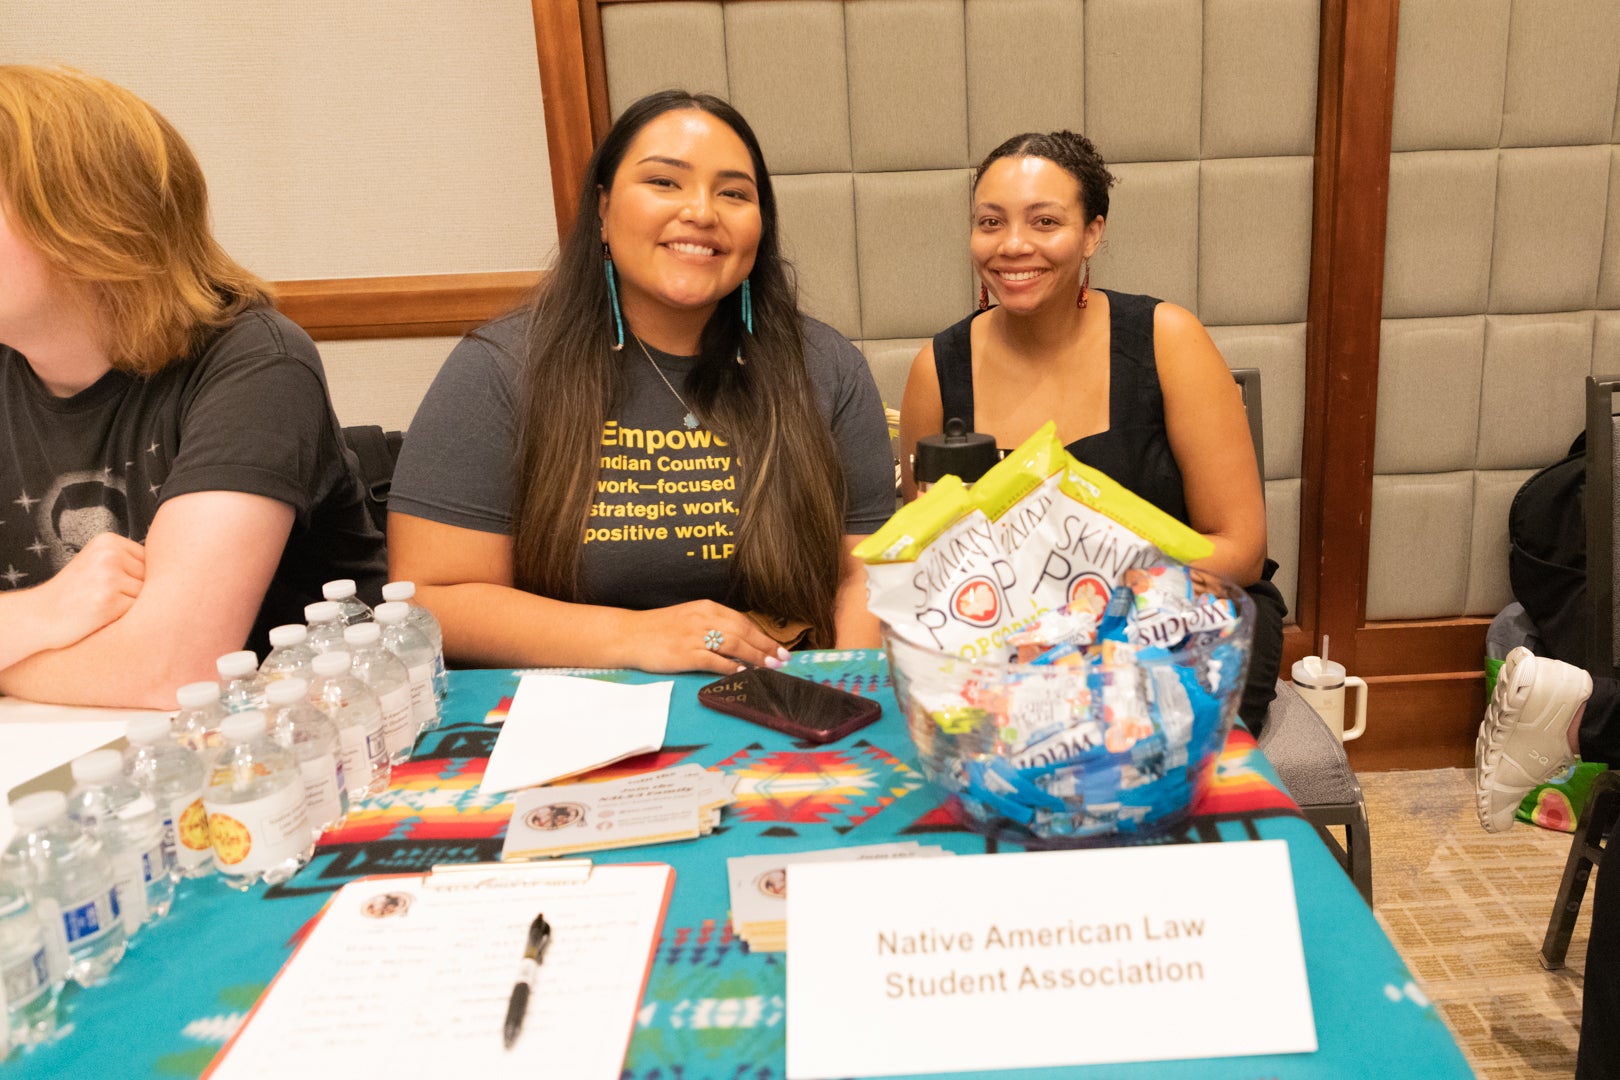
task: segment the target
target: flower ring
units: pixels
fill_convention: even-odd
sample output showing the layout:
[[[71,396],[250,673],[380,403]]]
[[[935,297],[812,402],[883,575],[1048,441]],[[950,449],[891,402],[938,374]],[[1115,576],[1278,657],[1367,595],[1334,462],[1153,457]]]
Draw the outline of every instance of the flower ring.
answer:
[[[707,650],[718,652],[724,642],[724,634],[718,630],[711,629],[705,633],[703,641],[704,646]]]

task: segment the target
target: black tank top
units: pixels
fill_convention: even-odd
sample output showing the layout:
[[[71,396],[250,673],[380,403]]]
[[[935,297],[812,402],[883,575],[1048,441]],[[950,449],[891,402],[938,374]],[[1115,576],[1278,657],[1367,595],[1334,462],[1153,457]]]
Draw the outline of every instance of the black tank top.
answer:
[[[1154,349],[1154,310],[1160,300],[1146,296],[1108,291],[1110,314],[1110,392],[1108,429],[1069,443],[1067,448],[1077,459],[1097,469],[1183,522],[1188,520],[1182,475],[1169,445]],[[960,417],[972,431],[975,423],[970,328],[975,313],[932,338],[944,418]]]

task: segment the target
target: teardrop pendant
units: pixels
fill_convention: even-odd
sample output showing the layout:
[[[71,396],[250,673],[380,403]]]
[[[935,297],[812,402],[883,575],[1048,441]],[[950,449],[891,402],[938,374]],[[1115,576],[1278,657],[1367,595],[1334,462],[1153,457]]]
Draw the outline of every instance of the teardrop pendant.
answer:
[[[687,430],[694,430],[698,427],[699,422],[695,415],[691,412],[687,412],[683,421],[684,425]]]

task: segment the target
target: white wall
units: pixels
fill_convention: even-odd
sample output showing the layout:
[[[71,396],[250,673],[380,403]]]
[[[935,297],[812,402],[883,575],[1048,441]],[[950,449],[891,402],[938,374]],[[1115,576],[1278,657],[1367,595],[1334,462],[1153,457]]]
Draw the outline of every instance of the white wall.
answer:
[[[188,139],[209,178],[216,234],[232,255],[269,280],[539,269],[551,260],[557,242],[530,0],[435,3],[428,0],[342,0],[338,3],[252,0],[0,0],[0,62],[69,64],[129,87],[162,111]],[[439,339],[391,342],[327,342],[321,347],[342,420],[403,426],[450,343]]]

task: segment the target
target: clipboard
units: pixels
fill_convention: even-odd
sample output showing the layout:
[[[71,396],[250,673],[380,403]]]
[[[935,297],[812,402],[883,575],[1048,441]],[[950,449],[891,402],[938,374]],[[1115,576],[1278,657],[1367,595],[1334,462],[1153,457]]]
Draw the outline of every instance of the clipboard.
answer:
[[[425,874],[383,875],[359,879],[342,887],[307,927],[292,955],[202,1076],[220,1080],[295,1075],[318,1063],[323,1076],[366,1071],[381,1075],[567,1076],[581,1080],[618,1080],[646,987],[676,874],[668,864],[644,863],[600,865],[578,859],[542,864],[487,863],[440,866]],[[553,926],[552,942],[536,979],[523,1032],[509,1052],[502,1044],[502,1020],[520,963],[527,925],[542,911]]]

